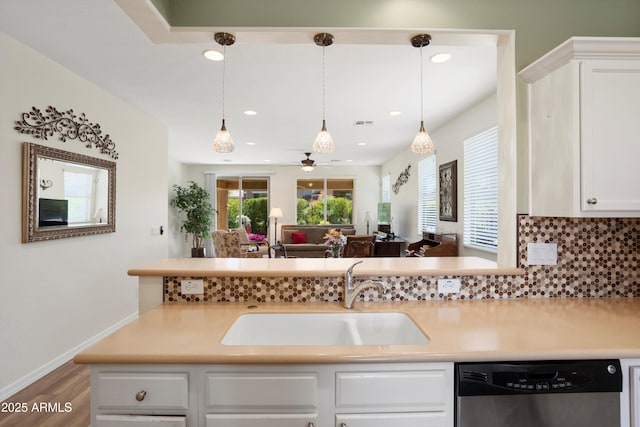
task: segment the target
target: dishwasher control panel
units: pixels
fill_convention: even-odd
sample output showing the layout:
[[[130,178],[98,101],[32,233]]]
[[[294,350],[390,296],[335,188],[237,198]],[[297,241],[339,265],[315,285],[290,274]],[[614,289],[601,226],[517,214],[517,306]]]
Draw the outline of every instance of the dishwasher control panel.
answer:
[[[571,361],[492,362],[480,363],[456,363],[456,391],[459,396],[470,395],[559,393],[622,391],[622,375],[619,360],[575,360]]]

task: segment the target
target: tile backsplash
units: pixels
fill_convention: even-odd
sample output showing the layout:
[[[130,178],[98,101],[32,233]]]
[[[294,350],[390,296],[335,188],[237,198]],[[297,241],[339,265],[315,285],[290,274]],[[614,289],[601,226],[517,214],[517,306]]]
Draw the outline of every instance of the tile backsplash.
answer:
[[[518,276],[461,276],[461,292],[457,294],[438,294],[437,289],[437,277],[415,276],[381,278],[390,286],[391,292],[381,297],[375,290],[366,291],[362,298],[366,300],[427,300],[572,297],[640,297],[640,218],[592,218],[588,219],[533,217],[526,215],[518,215],[518,261],[525,274]],[[342,278],[321,277],[307,278],[261,278],[241,277],[225,278],[209,277],[204,280],[205,293],[201,295],[181,295],[179,281],[190,277],[164,277],[164,299],[166,303],[185,302],[212,302],[235,301],[262,302],[301,302],[342,301]],[[558,248],[558,265],[527,265],[527,246],[528,242],[556,243]]]

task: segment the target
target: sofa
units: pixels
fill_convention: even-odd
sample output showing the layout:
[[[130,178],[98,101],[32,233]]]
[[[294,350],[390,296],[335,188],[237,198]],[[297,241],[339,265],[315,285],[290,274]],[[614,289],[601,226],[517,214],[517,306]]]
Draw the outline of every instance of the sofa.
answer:
[[[324,237],[331,229],[340,230],[345,236],[355,235],[355,230],[353,225],[349,224],[342,224],[338,225],[281,225],[281,243],[285,250],[287,256],[301,257],[306,258],[323,258],[327,249],[326,242]]]

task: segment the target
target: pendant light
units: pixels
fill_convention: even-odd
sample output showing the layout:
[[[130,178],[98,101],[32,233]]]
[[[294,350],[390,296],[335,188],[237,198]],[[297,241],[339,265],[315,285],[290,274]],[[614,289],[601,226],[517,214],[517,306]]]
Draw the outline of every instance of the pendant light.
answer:
[[[423,65],[422,48],[430,44],[431,38],[430,34],[420,34],[411,38],[411,43],[413,47],[420,48],[420,104],[421,108],[420,117],[420,128],[413,141],[411,147],[412,152],[419,154],[431,154],[434,150],[434,146],[430,136],[425,130],[423,116],[424,118],[423,105]]]
[[[310,158],[311,153],[303,153],[306,155],[306,159],[302,160],[301,162],[302,166],[302,170],[307,173],[313,171],[315,166],[315,161],[311,159]]]
[[[325,47],[329,46],[333,44],[334,36],[328,33],[319,33],[314,36],[314,41],[317,45],[322,47],[322,127],[313,144],[313,152],[327,154],[334,151],[334,142],[326,127],[325,112]]]
[[[232,46],[235,42],[235,36],[228,33],[221,32],[219,33],[215,33],[214,37],[215,41],[223,47],[223,60],[222,83],[222,124],[221,128],[216,135],[213,142],[213,150],[219,153],[229,153],[234,151],[235,147],[234,142],[225,124],[225,72],[227,59],[226,54],[226,46]]]

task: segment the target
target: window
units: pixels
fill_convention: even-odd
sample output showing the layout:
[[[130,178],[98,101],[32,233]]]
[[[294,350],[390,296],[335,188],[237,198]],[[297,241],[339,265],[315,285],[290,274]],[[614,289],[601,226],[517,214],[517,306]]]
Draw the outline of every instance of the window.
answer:
[[[436,155],[431,155],[420,161],[418,165],[418,233],[420,234],[424,231],[435,231],[436,227],[436,202],[437,198],[436,189]]]
[[[495,127],[464,141],[464,245],[493,252],[497,251],[498,239],[497,231],[498,227],[498,166],[497,129]]]
[[[68,202],[68,224],[74,224],[87,223],[91,222],[92,208],[92,194],[94,190],[93,185],[93,176],[91,171],[73,171],[65,170],[63,174],[64,182],[64,197]]]
[[[218,177],[216,183],[217,229],[230,229],[243,227],[249,233],[266,235],[268,223],[268,179],[260,177]]]
[[[352,224],[353,179],[326,179],[320,178],[318,179],[302,179],[297,181],[297,189],[296,212],[297,224]]]
[[[391,191],[391,179],[390,174],[389,174],[382,176],[382,189],[381,202],[389,202],[391,201],[390,197]]]

